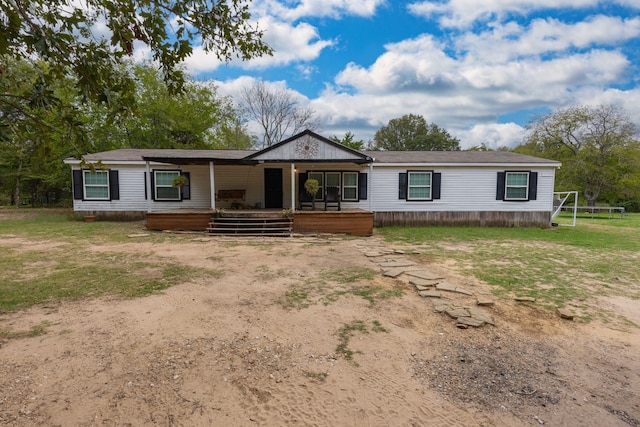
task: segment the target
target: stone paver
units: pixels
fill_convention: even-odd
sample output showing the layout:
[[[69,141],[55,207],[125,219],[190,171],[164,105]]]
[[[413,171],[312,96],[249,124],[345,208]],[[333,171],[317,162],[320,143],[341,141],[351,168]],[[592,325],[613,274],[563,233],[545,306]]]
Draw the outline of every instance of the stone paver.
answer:
[[[385,270],[384,269],[383,275],[387,277],[391,277],[393,278],[397,277],[403,273],[405,272],[404,268],[399,267],[397,268],[393,268]]]
[[[391,249],[383,245],[364,245],[356,245],[357,249],[369,258],[381,258],[377,260],[371,260],[377,263],[382,270],[382,274],[387,277],[396,278],[403,274],[409,276],[409,284],[415,288],[419,296],[431,300],[434,312],[443,313],[454,320],[459,328],[480,327],[487,324],[495,326],[495,322],[489,312],[480,306],[485,307],[494,306],[494,300],[486,295],[481,295],[476,298],[476,306],[469,307],[474,304],[467,299],[475,294],[470,290],[446,282],[446,278],[422,268],[413,261],[405,259],[401,256],[406,253],[401,249]],[[535,299],[527,297],[521,297],[520,301],[535,301]]]
[[[402,267],[406,267],[415,266],[416,264],[415,262],[409,261],[392,261],[390,262],[384,262],[380,264],[380,267],[385,268]]]
[[[440,292],[433,290],[422,290],[424,291],[419,291],[418,294],[419,296],[427,298],[440,298],[441,296]]]

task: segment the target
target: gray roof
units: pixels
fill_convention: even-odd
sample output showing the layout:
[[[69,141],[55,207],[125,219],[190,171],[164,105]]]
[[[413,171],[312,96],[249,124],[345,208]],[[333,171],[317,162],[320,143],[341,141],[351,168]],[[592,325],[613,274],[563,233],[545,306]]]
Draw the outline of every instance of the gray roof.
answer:
[[[117,149],[117,150],[88,154],[82,157],[87,161],[141,161],[147,158],[151,159],[184,160],[240,160],[247,156],[256,152],[255,150],[195,150],[173,149]]]
[[[399,151],[363,151],[363,153],[375,159],[375,163],[408,163],[413,164],[418,163],[433,164],[537,164],[561,165],[560,163],[552,160],[505,151]]]
[[[424,164],[428,165],[449,164],[473,164],[477,165],[488,164],[535,164],[551,166],[560,166],[560,162],[506,151],[490,151],[486,152],[476,151],[362,151],[361,153],[374,159],[375,164]],[[236,163],[251,162],[247,157],[258,152],[257,150],[193,150],[171,149],[118,149],[115,150],[84,155],[84,160],[92,162],[101,161],[105,162],[136,161],[150,160],[175,164],[194,163],[204,163],[210,161]]]

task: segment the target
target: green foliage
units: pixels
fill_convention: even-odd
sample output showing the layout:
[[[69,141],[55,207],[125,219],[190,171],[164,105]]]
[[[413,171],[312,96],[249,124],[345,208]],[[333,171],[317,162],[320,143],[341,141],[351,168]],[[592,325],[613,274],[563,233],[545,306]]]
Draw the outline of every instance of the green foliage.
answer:
[[[598,106],[579,106],[567,108],[537,119],[529,125],[527,139],[515,151],[561,161],[563,166],[556,172],[556,190],[561,191],[579,190],[586,197],[588,206],[593,206],[600,197],[618,204],[620,200],[640,200],[640,143],[637,138],[639,131],[623,109],[609,105]]]
[[[419,115],[409,114],[389,121],[388,125],[384,126],[375,133],[374,140],[374,149],[379,150],[422,151],[456,151],[460,150],[459,139],[450,135],[448,131],[439,127],[433,123],[428,125],[423,116]]]
[[[358,150],[362,150],[366,148],[364,140],[355,140],[355,136],[348,130],[343,138],[339,138],[339,137],[335,135],[329,138],[331,140],[352,149]]]
[[[3,36],[0,40],[0,55],[7,55],[18,60],[37,56],[47,64],[50,71],[44,78],[45,87],[72,74],[77,77],[79,93],[85,98],[109,104],[127,104],[126,99],[133,91],[130,77],[117,66],[137,49],[148,48],[152,57],[159,65],[169,86],[176,90],[181,90],[185,75],[178,66],[192,54],[194,41],[200,41],[205,51],[213,53],[219,60],[228,61],[235,57],[245,60],[271,53],[271,49],[261,41],[262,32],[250,24],[249,4],[247,0],[214,1],[200,0],[89,0],[81,4],[66,1],[56,2],[44,0],[1,1],[0,6],[0,32]],[[98,25],[105,26],[98,32]]]
[[[185,80],[183,93],[173,94],[159,71],[149,65],[127,66],[134,77],[137,90],[134,97],[135,114],[125,121],[105,120],[109,115],[108,107],[93,104],[87,108],[87,127],[92,136],[95,151],[103,151],[116,148],[170,148],[191,149],[250,148],[251,140],[246,134],[246,129],[240,123],[231,99],[219,96],[214,84]]]
[[[319,182],[315,179],[307,179],[304,184],[305,189],[307,192],[309,194],[315,198],[316,195],[319,190]]]

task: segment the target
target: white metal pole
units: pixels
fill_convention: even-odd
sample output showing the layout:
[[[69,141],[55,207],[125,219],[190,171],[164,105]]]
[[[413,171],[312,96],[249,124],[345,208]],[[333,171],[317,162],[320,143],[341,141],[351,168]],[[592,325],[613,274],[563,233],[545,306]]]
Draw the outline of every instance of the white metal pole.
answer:
[[[291,166],[291,208],[292,212],[295,212],[295,180],[296,182],[295,175],[295,163],[292,163]]]
[[[147,212],[151,212],[152,210],[152,205],[153,201],[152,192],[153,190],[151,186],[151,174],[150,163],[147,159],[146,164],[146,169],[147,179],[145,185],[146,183],[147,191]]]
[[[209,164],[210,189],[210,206],[212,210],[215,209],[215,190],[214,169],[214,165],[213,161],[210,161]]]

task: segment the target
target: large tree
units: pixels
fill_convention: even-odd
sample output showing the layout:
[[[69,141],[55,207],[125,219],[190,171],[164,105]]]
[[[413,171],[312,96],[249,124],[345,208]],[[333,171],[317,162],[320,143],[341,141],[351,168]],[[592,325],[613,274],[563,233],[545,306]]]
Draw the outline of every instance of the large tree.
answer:
[[[178,94],[173,94],[157,69],[149,65],[133,65],[130,72],[135,77],[136,89],[135,95],[136,115],[125,121],[103,120],[109,111],[101,105],[93,104],[87,111],[90,118],[87,124],[87,130],[92,136],[93,151],[102,151],[119,147],[138,148],[174,148],[191,149],[250,148],[252,144],[230,98],[219,96],[216,87],[210,82],[199,82],[187,80],[184,85],[185,90]]]
[[[589,206],[594,206],[599,197],[606,195],[610,198],[630,196],[635,190],[635,197],[640,197],[640,163],[638,163],[640,145],[637,139],[638,129],[622,108],[610,105],[576,106],[560,110],[534,120],[528,127],[528,133],[522,146],[518,147],[516,151],[537,155],[561,161],[563,165],[557,173],[557,187],[561,190],[581,190]]]
[[[300,132],[306,129],[314,131],[319,127],[319,123],[315,116],[315,112],[311,108],[302,106],[297,98],[291,93],[281,88],[268,86],[263,80],[257,80],[250,86],[243,89],[241,96],[244,113],[248,119],[256,121],[261,130],[262,148],[268,147]]]
[[[0,194],[4,203],[11,203],[19,206],[29,200],[34,205],[40,202],[54,202],[59,200],[68,175],[68,170],[61,160],[72,154],[86,140],[81,132],[75,131],[81,127],[81,123],[77,122],[78,112],[73,106],[72,95],[73,82],[69,79],[62,79],[51,85],[44,84],[42,77],[47,71],[45,64],[38,62],[8,60],[0,55],[0,90],[6,91],[10,89],[15,96],[0,109]]]
[[[148,50],[161,69],[171,88],[179,89],[184,81],[184,74],[179,65],[192,54],[194,42],[199,41],[206,52],[211,52],[220,60],[227,61],[235,57],[245,60],[271,53],[271,49],[261,41],[262,32],[250,23],[249,0],[210,1],[206,0],[86,0],[79,2],[71,0],[3,0],[0,4],[0,54],[17,59],[38,58],[48,65],[48,73],[43,77],[48,83],[75,74],[80,93],[88,98],[109,103],[120,103],[126,101],[134,86],[130,78],[119,66],[123,59],[130,56],[140,47]],[[2,93],[0,103],[8,94]]]
[[[456,151],[460,150],[459,139],[450,135],[448,131],[433,123],[428,124],[423,116],[419,115],[410,114],[390,120],[388,124],[377,131],[374,137],[374,150],[426,151]]]

